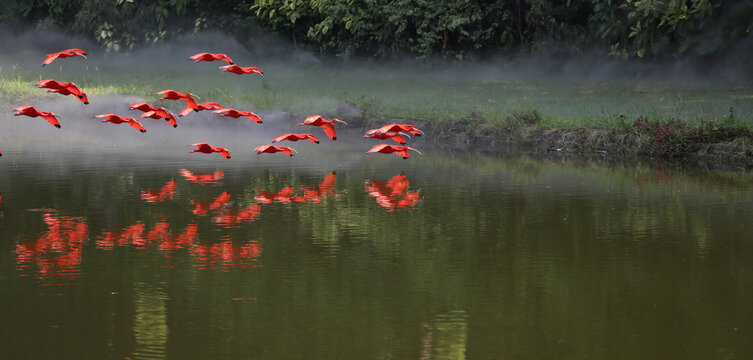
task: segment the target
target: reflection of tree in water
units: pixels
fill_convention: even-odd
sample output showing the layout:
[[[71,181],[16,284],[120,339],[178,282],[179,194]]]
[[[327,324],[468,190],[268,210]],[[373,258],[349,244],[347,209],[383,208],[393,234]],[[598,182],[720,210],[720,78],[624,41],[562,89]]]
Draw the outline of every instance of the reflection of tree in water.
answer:
[[[461,360],[466,358],[467,338],[467,315],[465,311],[461,310],[457,310],[442,314],[436,316],[433,324],[425,323],[422,326],[424,333],[421,343],[421,360],[437,359],[442,360]]]
[[[162,288],[141,282],[134,283],[135,297],[135,312],[133,320],[133,332],[135,339],[135,347],[132,353],[136,359],[144,359],[157,358],[164,359],[166,356],[166,346],[169,332],[167,322],[167,304],[168,296]]]

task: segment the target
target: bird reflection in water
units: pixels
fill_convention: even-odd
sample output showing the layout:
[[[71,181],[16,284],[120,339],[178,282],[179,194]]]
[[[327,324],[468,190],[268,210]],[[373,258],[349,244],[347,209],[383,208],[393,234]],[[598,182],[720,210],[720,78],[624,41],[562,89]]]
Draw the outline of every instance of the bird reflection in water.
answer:
[[[337,197],[338,194],[335,193],[336,173],[331,171],[324,179],[321,184],[316,187],[310,186],[302,186],[300,193],[296,192],[292,187],[286,187],[277,192],[268,192],[257,190],[257,194],[254,198],[257,202],[263,204],[280,203],[287,204],[305,202],[319,203],[324,198],[328,196]]]
[[[192,172],[186,169],[179,169],[180,173],[187,181],[203,185],[209,184],[214,185],[219,185],[220,181],[224,178],[224,171],[218,170],[212,173]]]
[[[412,208],[420,201],[420,190],[409,190],[410,183],[404,174],[399,174],[388,180],[373,181],[367,180],[365,183],[365,189],[366,193],[375,198],[378,205],[390,211],[394,211],[398,208]]]
[[[82,258],[82,250],[88,236],[88,226],[84,218],[78,217],[61,216],[56,214],[55,210],[47,209],[43,215],[43,220],[48,229],[38,237],[32,240],[22,241],[17,244],[15,251],[17,268],[22,276],[36,264],[37,276],[45,285],[66,284],[78,275]]]
[[[226,206],[229,201],[231,196],[227,192],[223,192],[223,193],[213,200],[201,201],[195,200],[191,200],[192,204],[196,206],[192,211],[193,214],[201,216],[206,216],[209,211],[222,208]]]
[[[158,189],[147,189],[141,191],[141,199],[149,203],[157,203],[162,202],[168,200],[172,200],[174,196],[177,189],[177,184],[175,180],[169,180],[162,188]]]
[[[262,251],[262,247],[260,242],[253,240],[244,244],[239,244],[234,242],[229,234],[218,243],[208,244],[199,244],[192,249],[191,254],[194,259],[194,267],[199,270],[214,270],[229,271],[233,269],[252,267],[258,267],[257,261],[260,256]]]

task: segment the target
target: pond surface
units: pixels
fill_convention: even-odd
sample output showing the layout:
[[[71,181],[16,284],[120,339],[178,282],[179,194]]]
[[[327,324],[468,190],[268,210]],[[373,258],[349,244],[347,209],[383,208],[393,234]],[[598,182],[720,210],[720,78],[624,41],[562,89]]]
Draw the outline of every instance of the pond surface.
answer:
[[[188,148],[146,156],[104,147],[87,153],[55,143],[51,153],[32,146],[3,148],[0,169],[0,359],[550,359],[554,358],[641,359],[732,359],[753,358],[753,176],[745,172],[716,173],[579,164],[432,151],[403,160],[391,155],[363,155],[364,149],[329,153],[324,143],[291,158],[279,154],[255,156],[247,148],[226,161],[215,154],[184,154]]]

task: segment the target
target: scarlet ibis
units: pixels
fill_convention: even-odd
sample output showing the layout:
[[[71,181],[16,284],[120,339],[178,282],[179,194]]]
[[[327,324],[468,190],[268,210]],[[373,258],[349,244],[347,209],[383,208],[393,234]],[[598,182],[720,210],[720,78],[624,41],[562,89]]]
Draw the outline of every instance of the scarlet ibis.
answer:
[[[174,114],[168,110],[161,108],[164,110],[151,110],[144,113],[141,117],[142,118],[164,119],[167,122],[174,127],[177,127],[177,120]]]
[[[216,152],[223,156],[224,158],[228,159],[232,158],[230,152],[226,148],[220,147],[212,146],[207,143],[195,143],[190,145],[198,147],[188,153],[200,152],[209,154],[210,153]]]
[[[377,129],[373,129],[378,133],[395,132],[405,132],[410,133],[416,136],[420,136],[424,133],[413,125],[407,124],[397,124],[393,123],[381,127]]]
[[[89,104],[87,95],[83,92],[79,86],[72,82],[64,83],[57,81],[53,79],[44,79],[46,80],[41,80],[36,83],[38,88],[47,88],[48,92],[52,92],[67,96],[72,94],[85,104]]]
[[[232,65],[233,61],[228,55],[219,53],[200,52],[196,54],[189,57],[188,59],[195,60],[194,62],[197,63],[201,61],[214,61],[218,60],[225,61]]]
[[[277,146],[269,144],[267,145],[263,145],[255,148],[254,151],[256,154],[267,153],[272,153],[281,152],[292,157],[297,151],[289,147],[285,146]]]
[[[150,105],[150,104],[143,102],[135,102],[137,103],[132,103],[129,108],[129,110],[138,110],[143,112],[154,111],[162,110],[163,111],[168,111],[166,108],[159,106]]]
[[[240,75],[245,74],[250,74],[257,73],[263,76],[263,71],[256,67],[241,67],[237,65],[227,65],[226,66],[222,66],[218,67],[223,71],[229,72]]]
[[[408,150],[416,151],[417,153],[421,154],[419,150],[406,146],[401,146],[385,144],[378,144],[373,147],[365,154],[378,153],[383,153],[388,154],[393,152],[405,159],[409,158],[409,154]]]
[[[300,126],[308,125],[313,126],[318,126],[322,128],[327,136],[333,140],[337,140],[337,136],[336,129],[333,123],[338,122],[347,125],[347,123],[338,119],[334,118],[330,120],[327,120],[322,117],[323,116],[317,115],[307,117],[303,123],[297,124]]]
[[[186,102],[189,107],[195,111],[199,111],[195,99],[200,97],[193,94],[189,93],[184,94],[180,92],[173,90],[169,89],[167,90],[163,90],[156,93],[157,94],[161,94],[165,96],[159,99],[162,100],[182,100]]]
[[[261,125],[262,121],[259,116],[252,112],[248,111],[242,111],[234,109],[228,108],[224,108],[218,110],[212,111],[215,113],[220,115],[218,116],[227,117],[238,118],[242,116],[250,119]]]
[[[100,114],[93,117],[96,118],[104,118],[103,122],[110,122],[115,124],[119,124],[126,123],[132,127],[138,130],[143,133],[146,133],[146,129],[143,126],[137,119],[119,116],[115,114]]]
[[[181,117],[186,115],[192,111],[213,110],[220,110],[224,108],[219,104],[215,102],[205,102],[201,103],[197,103],[196,105],[196,109],[192,108],[189,104],[180,112],[178,116]]]
[[[23,106],[12,109],[12,111],[15,111],[14,116],[19,116],[23,115],[31,117],[41,117],[46,120],[57,128],[62,128],[58,120],[59,116],[51,112],[37,110],[33,106],[27,105],[28,106]]]
[[[58,58],[64,58],[77,56],[81,56],[86,59],[86,52],[80,49],[76,48],[71,49],[63,50],[59,52],[48,54],[42,64],[43,67],[47,65]]]
[[[398,132],[386,132],[380,133],[378,129],[373,129],[367,131],[363,138],[372,138],[382,140],[391,139],[401,144],[405,144],[406,142],[405,136],[409,137],[409,135]]]
[[[299,133],[295,134],[291,133],[287,133],[279,136],[275,138],[272,142],[273,143],[285,140],[291,141],[295,142],[301,140],[309,140],[317,144],[321,143],[317,138],[317,137],[312,134],[304,133]]]

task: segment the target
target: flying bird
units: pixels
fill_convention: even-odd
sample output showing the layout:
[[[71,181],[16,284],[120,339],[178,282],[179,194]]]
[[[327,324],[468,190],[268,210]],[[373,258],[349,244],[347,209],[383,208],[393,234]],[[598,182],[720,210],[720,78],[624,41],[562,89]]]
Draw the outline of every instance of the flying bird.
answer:
[[[89,104],[87,95],[83,92],[79,86],[72,82],[64,83],[57,81],[53,79],[44,79],[46,80],[41,80],[36,83],[38,88],[47,88],[49,92],[58,93],[66,96],[72,94],[85,104]]]
[[[238,118],[242,116],[250,119],[261,125],[262,121],[259,116],[252,112],[248,111],[242,111],[234,109],[228,108],[224,108],[218,110],[212,111],[215,113],[220,115],[218,116],[227,117]]]
[[[377,153],[381,153],[388,154],[393,152],[405,159],[409,158],[409,154],[408,150],[411,150],[421,154],[419,150],[406,146],[401,146],[386,144],[379,144],[372,147],[366,154]]]
[[[49,54],[48,54],[42,64],[42,66],[46,66],[58,58],[64,58],[77,56],[81,56],[86,59],[86,52],[80,49],[73,48]]]
[[[190,145],[198,147],[188,153],[200,152],[209,154],[210,153],[216,152],[223,156],[224,158],[228,159],[232,158],[230,152],[225,148],[212,146],[207,143],[195,143]]]
[[[367,131],[363,137],[366,138],[372,138],[376,139],[383,140],[391,139],[401,144],[407,143],[405,137],[409,137],[409,135],[399,132],[384,132],[380,133],[378,129],[373,129]]]
[[[396,132],[406,132],[412,134],[416,136],[420,136],[424,133],[414,125],[406,124],[397,124],[393,123],[381,127],[377,129],[377,133]]]
[[[291,141],[295,142],[301,140],[309,140],[317,144],[321,143],[317,138],[317,137],[312,134],[304,133],[299,133],[295,134],[291,133],[287,133],[279,136],[275,138],[272,142],[273,143],[285,140]]]
[[[289,147],[285,146],[277,146],[269,144],[267,145],[263,145],[254,149],[255,154],[268,153],[272,153],[281,152],[292,157],[297,151]]]
[[[162,108],[162,110],[152,110],[148,111],[141,115],[141,118],[163,119],[175,128],[179,125],[177,125],[177,120],[174,114],[168,110]]]
[[[132,103],[129,108],[129,110],[138,110],[143,112],[154,111],[162,110],[163,111],[168,111],[166,108],[159,106],[150,105],[150,104],[143,102],[135,102],[137,103]]]
[[[190,92],[185,94],[174,90],[167,89],[169,90],[163,90],[154,94],[160,94],[165,95],[158,100],[182,100],[186,102],[188,107],[189,107],[195,111],[199,111],[195,99],[200,98]]]
[[[224,61],[232,65],[233,61],[228,55],[219,53],[200,52],[196,54],[189,57],[188,59],[195,60],[194,62],[197,63],[203,61],[215,61],[219,60]]]
[[[59,116],[51,112],[37,110],[33,106],[27,105],[28,106],[23,106],[12,109],[12,111],[15,111],[14,116],[20,116],[22,115],[32,117],[41,117],[46,120],[57,128],[62,128],[58,120]]]
[[[180,112],[178,116],[181,117],[186,115],[192,111],[213,110],[220,110],[224,108],[219,104],[215,102],[205,102],[203,103],[196,103],[197,107],[195,109],[188,105]]]
[[[110,122],[115,124],[119,124],[126,123],[132,127],[138,130],[143,133],[146,133],[146,129],[143,126],[137,119],[119,116],[115,114],[100,114],[93,117],[96,118],[103,118],[102,122]]]
[[[257,73],[263,76],[263,71],[256,67],[241,67],[237,65],[227,65],[225,66],[220,66],[219,69],[223,70],[221,71],[229,72],[240,75]]]
[[[337,136],[336,129],[333,123],[338,122],[347,125],[347,123],[338,119],[334,118],[330,120],[327,120],[322,117],[323,116],[317,115],[307,117],[303,123],[297,124],[300,126],[308,125],[313,126],[318,126],[322,128],[327,136],[333,140],[337,140]]]

